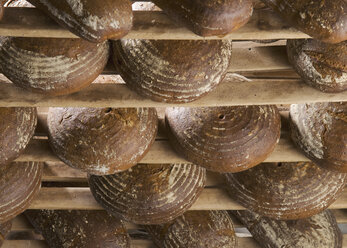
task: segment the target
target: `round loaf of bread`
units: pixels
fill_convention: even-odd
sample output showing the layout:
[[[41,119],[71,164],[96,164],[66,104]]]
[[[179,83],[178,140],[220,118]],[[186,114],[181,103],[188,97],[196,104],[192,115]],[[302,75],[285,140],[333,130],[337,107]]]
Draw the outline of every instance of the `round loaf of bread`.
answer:
[[[7,1],[4,6],[7,7],[34,7],[34,6],[25,0],[7,0]]]
[[[295,144],[303,151],[306,156],[318,165],[331,170],[347,173],[347,102],[339,102],[335,103],[323,103],[301,104],[293,104],[290,108],[290,115],[291,137]]]
[[[226,74],[230,64],[232,48],[232,42],[225,40],[215,40],[211,41],[205,40],[198,41],[186,40],[134,40],[125,39],[113,42],[113,60],[116,67],[128,87],[135,91],[139,94],[157,101],[177,103],[191,102],[201,97],[209,92],[219,84]]]
[[[306,83],[324,92],[339,92],[347,90],[347,41],[336,44],[329,44],[321,42],[317,40],[309,39],[305,40],[287,40],[287,49],[288,59],[296,71]]]
[[[239,172],[250,168],[264,161],[274,149],[279,140],[280,134],[280,116],[276,106],[235,106],[229,107],[190,108],[176,107],[166,109],[166,125],[169,132],[169,139],[173,147],[189,161],[213,171],[224,173],[229,172]]]
[[[145,230],[150,234],[153,240],[158,247],[165,248],[233,248],[237,247],[236,237],[232,221],[229,215],[226,211],[189,211],[171,222],[165,224],[144,226]]]
[[[236,30],[248,22],[253,12],[253,4],[252,0],[206,0],[202,1],[172,0],[152,0],[155,4],[168,14],[168,16],[176,22],[184,24],[188,28],[196,34],[202,36],[223,36]]]
[[[88,42],[82,39],[66,39],[44,38],[7,38],[3,43],[0,50],[0,66],[4,75],[10,79],[15,85],[28,90],[48,95],[61,95],[75,92],[91,84],[103,70],[109,58],[109,43],[105,42],[97,44]]]
[[[325,170],[310,162],[301,162],[297,163],[264,163],[243,172],[232,174],[231,173],[225,174],[227,188],[232,198],[239,202],[242,206],[263,216],[281,220],[288,220],[306,218],[314,215],[322,211],[335,201],[342,192],[347,182],[347,174]]]
[[[28,108],[12,107],[8,108],[4,107],[0,107],[0,166],[9,163],[18,157],[24,150],[34,134],[37,122],[37,113],[36,108]]]
[[[69,30],[76,35],[92,42],[102,42],[108,39],[119,39],[126,35],[131,30],[133,17],[131,5],[131,1],[127,0],[104,0],[100,1],[80,0],[73,1],[69,0],[27,0],[48,15],[58,23]]]
[[[322,1],[302,0],[261,0],[281,15],[284,20],[299,30],[319,40],[330,43],[338,43],[347,39],[347,0],[326,0]]]
[[[172,164],[168,165],[142,164],[133,167],[126,171],[112,175],[102,176],[91,175],[89,178],[89,186],[96,200],[107,210],[115,216],[134,223],[141,224],[159,224],[168,222],[181,215],[190,208],[203,190],[205,183],[206,172],[204,168],[193,164]]]
[[[10,221],[4,223],[0,223],[0,247],[2,246],[4,241],[6,237],[10,231],[12,226],[12,222]]]
[[[125,170],[138,163],[145,155],[154,141],[157,133],[158,121],[156,110],[153,108],[123,108],[119,109],[113,108],[50,108],[47,119],[50,145],[57,156],[68,165],[72,167],[92,174],[101,175],[111,174]]]
[[[23,163],[10,163],[6,165],[0,165],[0,223],[8,221],[12,219],[16,216],[25,211],[30,205],[34,197],[36,196],[40,189],[41,184],[42,168],[42,164],[34,162],[27,162]]]
[[[263,217],[255,213],[245,210],[247,211],[237,211],[233,212],[243,223],[262,247],[267,248],[288,248],[292,247],[299,248],[316,248],[320,247],[333,248],[342,248],[342,235],[335,218],[332,213],[328,210],[322,212],[309,218],[297,220],[291,220],[287,221],[275,220],[267,217]]]
[[[70,211],[56,210],[31,210],[24,213],[35,228],[35,230],[42,234],[45,240],[48,244],[50,248],[71,248],[75,247],[92,248],[130,248],[130,238],[124,225],[120,220],[106,213],[106,211],[86,211],[74,210]]]

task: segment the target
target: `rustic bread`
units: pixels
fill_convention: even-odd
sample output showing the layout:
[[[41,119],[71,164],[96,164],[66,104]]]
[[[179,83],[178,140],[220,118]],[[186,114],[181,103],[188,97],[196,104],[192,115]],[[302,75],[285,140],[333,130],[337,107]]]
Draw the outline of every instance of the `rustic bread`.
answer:
[[[226,185],[231,197],[248,209],[261,215],[276,219],[285,220],[306,218],[314,215],[322,211],[335,201],[342,192],[347,182],[347,174],[325,170],[310,162],[300,162],[296,163],[264,163],[243,172],[233,174],[229,173],[224,175],[226,179]]]
[[[9,163],[18,157],[23,151],[26,147],[32,137],[34,133],[37,122],[37,112],[35,108],[0,107],[0,166]]]
[[[324,92],[339,92],[347,90],[347,41],[336,44],[329,44],[321,42],[317,40],[309,39],[303,39],[299,40],[287,40],[287,48],[288,58],[293,67],[306,83]]]
[[[334,43],[338,43],[347,39],[347,0],[327,0],[323,1],[301,0],[261,0],[277,12],[290,24],[294,27],[303,32],[306,33],[314,38],[325,42]]]
[[[168,14],[168,16],[177,22],[185,25],[192,31],[198,35],[203,36],[222,36],[236,30],[248,22],[253,12],[253,7],[252,0],[208,0],[202,1],[194,0],[196,1],[188,0],[152,0],[156,5]]]
[[[306,156],[318,165],[328,169],[335,170],[341,172],[347,173],[347,102],[339,102],[335,103],[322,103],[300,104],[293,104],[290,108],[290,115],[291,137],[295,144],[303,151]]]
[[[91,84],[103,70],[108,60],[109,54],[109,43],[105,42],[97,44],[88,42],[82,39],[66,39],[44,38],[7,38],[3,43],[0,50],[0,66],[4,75],[10,79],[15,85],[28,90],[48,95],[59,95],[73,93]]]
[[[101,175],[112,174],[129,168],[139,162],[147,152],[154,141],[156,136],[158,123],[157,114],[155,108],[124,108],[120,109],[112,108],[50,108],[47,119],[50,145],[57,156],[68,165],[74,168],[93,174]]]
[[[193,164],[175,164],[165,165],[141,164],[133,167],[126,171],[112,175],[102,176],[97,176],[93,175],[89,176],[89,186],[96,200],[108,211],[112,214],[118,217],[131,222],[139,224],[159,224],[168,222],[181,215],[193,204],[203,190],[205,183],[205,169]]]
[[[266,248],[322,248],[342,248],[342,235],[340,230],[332,213],[328,209],[318,214],[306,219],[283,221],[279,220],[275,220],[265,217],[259,215],[250,211],[237,211],[233,212],[248,229],[251,233],[253,237],[257,240],[261,247]]]
[[[24,213],[35,228],[35,230],[42,234],[50,248],[76,248],[80,247],[87,248],[130,248],[130,238],[124,225],[121,221],[103,211],[86,211],[74,210],[70,211],[54,210],[31,210]]]
[[[158,225],[154,225],[144,226],[145,229],[151,236],[156,245],[161,248],[233,248],[237,247],[236,237],[232,221],[230,217],[226,211],[189,211],[169,223]]]
[[[199,41],[185,40],[130,40],[125,39],[113,42],[113,59],[115,66],[126,83],[131,89],[143,96],[153,99],[151,100],[174,103],[179,103],[190,102],[199,98],[208,93],[218,85],[227,73],[231,60],[232,42],[225,40],[215,40],[211,41],[203,40]]]
[[[166,125],[169,132],[169,139],[173,147],[189,161],[205,167],[209,170],[220,172],[239,172],[250,168],[264,161],[273,150],[278,142],[280,135],[280,116],[276,106],[235,106],[229,107],[190,108],[176,107],[166,109]]]
[[[6,2],[4,6],[7,7],[34,7],[34,6],[25,0],[5,0],[5,2]]]
[[[12,226],[12,222],[10,221],[4,223],[0,223],[0,247],[1,247],[6,237],[10,231]]]
[[[90,0],[78,0],[74,1],[66,0],[30,0],[28,1],[47,14],[61,25],[65,27],[78,36],[92,42],[101,42],[110,39],[118,39],[126,35],[131,30],[133,16],[132,14],[131,1],[127,0],[104,0],[100,1]]]
[[[0,223],[2,223],[12,219],[16,216],[24,211],[28,208],[32,201],[39,191],[41,185],[42,167],[42,163],[30,162],[23,163],[12,163],[5,165],[0,165]]]

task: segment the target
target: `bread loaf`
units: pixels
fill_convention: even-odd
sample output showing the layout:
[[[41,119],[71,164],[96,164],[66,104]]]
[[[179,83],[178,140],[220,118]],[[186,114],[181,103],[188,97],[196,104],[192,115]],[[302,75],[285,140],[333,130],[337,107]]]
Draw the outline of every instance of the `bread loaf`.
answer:
[[[129,168],[139,162],[147,152],[154,141],[156,136],[158,123],[156,110],[152,108],[124,108],[120,109],[112,108],[50,108],[47,119],[49,141],[52,148],[56,155],[64,162],[71,167],[93,174],[101,175],[112,174]]]
[[[253,12],[253,7],[252,0],[208,0],[202,1],[194,0],[152,0],[155,4],[168,14],[169,17],[175,21],[183,24],[192,31],[198,35],[203,36],[222,36],[236,30],[248,22]]]
[[[233,226],[232,220],[226,211],[189,211],[171,222],[165,224],[145,226],[145,230],[148,231],[156,245],[161,248],[233,248],[237,247],[236,237]]]
[[[50,248],[76,248],[80,247],[87,248],[130,248],[130,239],[124,224],[119,220],[103,211],[85,211],[75,210],[71,211],[53,210],[32,210],[24,212],[26,216],[40,234],[41,233],[48,244]]]
[[[0,107],[0,167],[5,164],[9,163],[18,157],[26,147],[32,137],[34,133],[37,122],[37,113],[35,108],[28,108]]]
[[[27,209],[31,203],[34,197],[36,196],[40,189],[41,184],[42,168],[42,164],[34,162],[27,162],[23,163],[12,163],[5,165],[0,165],[0,223],[2,223],[10,220]]]
[[[303,151],[306,156],[318,165],[331,170],[347,173],[347,102],[339,102],[335,103],[322,103],[300,104],[293,104],[290,108],[290,115],[291,137],[295,144]]]
[[[66,39],[44,38],[10,38],[5,40],[0,49],[0,66],[4,75],[10,79],[15,85],[28,90],[48,95],[59,95],[73,93],[91,84],[103,70],[108,60],[109,54],[109,43],[105,42],[97,44],[88,42],[82,39]]]
[[[332,213],[328,210],[326,210],[309,218],[297,220],[284,221],[269,219],[271,218],[263,217],[250,211],[237,211],[233,212],[244,224],[249,230],[254,238],[257,240],[261,247],[266,248],[312,248],[342,248],[342,235],[340,230]]]
[[[6,0],[4,1],[6,2],[4,6],[7,7],[34,7],[34,6],[25,0],[7,0],[7,3]]]
[[[144,96],[156,101],[175,103],[179,103],[190,102],[199,98],[206,94],[213,89],[219,84],[226,74],[231,60],[232,42],[225,40],[215,40],[211,41],[203,40],[199,41],[179,40],[130,40],[124,39],[122,40],[113,42],[113,59],[115,66],[126,83],[131,89]]]
[[[324,92],[339,92],[347,90],[347,41],[336,44],[329,44],[321,42],[317,40],[310,39],[308,40],[287,40],[287,47],[288,59],[296,71],[306,83]]]
[[[261,0],[277,12],[290,24],[294,27],[318,40],[331,43],[338,43],[347,39],[347,0],[326,0],[322,1],[302,0]]]
[[[101,1],[89,0],[77,0],[73,1],[69,0],[30,0],[28,1],[47,14],[57,22],[78,36],[92,42],[101,42],[110,39],[118,39],[126,35],[131,30],[133,17],[132,13],[131,4],[130,0],[105,0]]]
[[[209,170],[220,172],[239,172],[250,168],[264,161],[273,150],[278,142],[280,135],[280,116],[276,106],[235,106],[229,107],[190,108],[176,107],[166,109],[166,125],[169,132],[169,140],[173,147],[189,161],[205,167]]]
[[[89,176],[89,186],[96,200],[108,211],[112,214],[118,217],[131,222],[139,224],[159,224],[168,222],[181,215],[194,203],[204,188],[206,172],[204,168],[191,164],[181,164],[161,165],[141,164],[133,167],[126,171],[112,175],[102,176],[97,176],[93,175]]]
[[[335,201],[342,192],[347,182],[347,174],[325,170],[310,162],[300,162],[296,163],[264,163],[260,165],[243,172],[232,174],[225,174],[227,190],[229,191],[231,197],[248,209],[257,213],[274,219],[285,220],[307,218],[316,214],[322,211]]]
[[[0,223],[0,247],[1,247],[6,237],[10,231],[12,226],[12,222],[10,221],[4,223]]]

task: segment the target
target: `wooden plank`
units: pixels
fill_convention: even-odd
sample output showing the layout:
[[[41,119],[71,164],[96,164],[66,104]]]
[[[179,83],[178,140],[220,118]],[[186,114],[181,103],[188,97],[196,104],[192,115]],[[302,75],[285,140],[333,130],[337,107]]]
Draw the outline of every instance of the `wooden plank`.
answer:
[[[134,15],[133,28],[125,38],[130,39],[219,39],[249,40],[254,39],[286,39],[309,38],[309,36],[301,32],[289,27],[268,11],[255,10],[251,19],[247,24],[238,30],[221,38],[216,36],[205,38],[198,36],[181,25],[174,23],[161,11],[134,11]],[[52,20],[34,8],[6,8],[3,18],[0,23],[0,36],[40,37],[71,38],[76,38],[76,36],[67,30],[59,26]],[[265,22],[269,25],[264,25]],[[277,25],[272,25],[274,23]]]

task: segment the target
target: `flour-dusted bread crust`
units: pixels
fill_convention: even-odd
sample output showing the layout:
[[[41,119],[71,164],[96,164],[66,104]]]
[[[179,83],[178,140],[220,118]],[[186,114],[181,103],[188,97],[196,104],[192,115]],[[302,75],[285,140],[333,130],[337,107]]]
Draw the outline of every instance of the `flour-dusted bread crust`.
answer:
[[[342,235],[335,218],[329,210],[326,210],[309,218],[297,220],[284,221],[271,219],[266,217],[263,217],[251,211],[236,211],[232,213],[238,217],[238,218],[247,228],[258,242],[264,248],[320,248],[342,248]]]
[[[9,222],[0,223],[0,247],[1,247],[6,237],[9,233],[11,229],[12,225],[12,222],[11,221],[7,221]]]
[[[189,211],[181,216],[170,222],[165,224],[144,226],[145,229],[151,236],[156,245],[161,248],[233,248],[237,247],[236,237],[232,221],[229,215],[226,211]]]
[[[191,108],[175,107],[166,109],[166,125],[169,132],[169,140],[173,147],[189,161],[213,171],[225,173],[228,172],[239,172],[250,168],[262,162],[271,154],[279,140],[280,134],[280,117],[277,107],[272,106],[243,106],[223,107]]]
[[[320,166],[324,168],[341,172],[347,173],[347,102],[337,102],[335,103],[323,103],[301,104],[293,104],[290,108],[290,115],[291,137],[295,144],[303,151],[306,156]]]
[[[4,75],[10,79],[16,85],[25,89],[47,95],[60,95],[73,93],[91,84],[103,70],[109,58],[109,42],[105,42],[96,44],[80,39],[31,38],[7,38],[3,43],[0,49],[0,66]]]
[[[248,22],[253,12],[253,5],[252,0],[207,0],[203,1],[195,0],[152,0],[155,4],[168,14],[170,18],[179,23],[183,23],[185,26],[198,35],[203,36],[214,36],[216,35],[221,36],[233,32]]]
[[[338,43],[347,39],[347,0],[326,0],[322,1],[302,0],[261,0],[281,15],[282,18],[294,27],[318,40],[330,43]]]
[[[153,108],[123,108],[119,109],[113,108],[50,108],[47,119],[50,145],[57,156],[68,165],[72,167],[92,174],[101,175],[112,174],[120,171],[125,170],[138,163],[147,152],[154,141],[157,133],[158,121],[156,110]]]
[[[287,40],[287,49],[288,59],[296,71],[306,83],[324,92],[339,92],[347,90],[347,41],[336,44],[330,44],[311,39],[304,39],[300,40]]]
[[[24,163],[10,163],[6,165],[1,165],[0,168],[0,223],[8,221],[12,219],[16,216],[25,211],[30,205],[34,197],[36,196],[40,189],[41,184],[42,170],[43,167],[41,163],[31,162],[26,162]]]
[[[133,18],[131,5],[131,1],[127,0],[103,0],[101,1],[93,0],[30,0],[28,1],[47,14],[61,25],[65,27],[78,36],[92,42],[101,42],[110,39],[119,39],[126,35],[132,27],[132,22]]]
[[[4,6],[7,7],[34,7],[34,6],[25,0],[4,0],[5,4]]]
[[[126,83],[131,89],[144,96],[156,101],[175,103],[191,102],[201,97],[211,91],[219,84],[226,74],[231,61],[232,46],[232,42],[227,40],[215,40],[211,41],[203,40],[199,41],[181,40],[143,40],[137,39],[133,40],[125,39],[113,42],[113,59],[115,66]]]
[[[322,211],[335,201],[342,192],[347,182],[347,174],[326,170],[310,162],[300,162],[298,163],[264,163],[243,172],[232,174],[225,174],[226,182],[226,187],[231,197],[248,209],[261,215],[275,219],[286,220],[306,218],[314,215]]]
[[[120,220],[108,214],[104,211],[90,211],[74,210],[70,211],[62,210],[30,210],[25,212],[26,216],[35,228],[35,230],[42,234],[45,240],[48,244],[50,248],[75,248],[79,247],[88,248],[130,248],[130,238],[124,225]]]
[[[4,107],[0,107],[0,167],[5,164],[9,163],[18,157],[24,150],[34,134],[37,122],[37,113],[36,108],[30,108],[10,107],[8,108]]]
[[[102,176],[97,176],[93,175],[89,176],[89,186],[96,200],[108,211],[112,214],[118,217],[131,222],[139,224],[159,224],[168,222],[181,215],[190,208],[196,200],[204,188],[206,173],[205,169],[193,164],[173,164],[169,165],[139,164],[126,171],[112,175]]]

